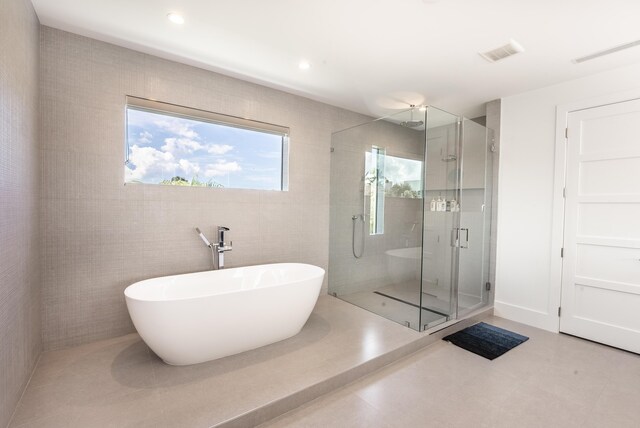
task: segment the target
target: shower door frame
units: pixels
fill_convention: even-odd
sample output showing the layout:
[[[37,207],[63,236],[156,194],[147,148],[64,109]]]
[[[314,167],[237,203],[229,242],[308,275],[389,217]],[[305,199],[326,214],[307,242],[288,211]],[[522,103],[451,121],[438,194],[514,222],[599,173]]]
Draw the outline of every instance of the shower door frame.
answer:
[[[451,243],[455,242],[451,247],[450,281],[449,294],[450,315],[446,321],[430,328],[423,325],[420,312],[420,331],[429,331],[434,332],[459,321],[459,293],[460,263],[461,215],[462,211],[453,212],[452,218]],[[465,136],[464,121],[469,119],[462,116],[452,115],[456,116],[455,139],[456,173],[453,193],[458,203],[462,204],[462,193],[464,165],[464,142]],[[425,126],[425,140],[423,182],[423,226],[422,237],[421,282],[420,307],[424,306],[422,300],[424,293],[424,254],[426,247],[425,241],[426,217],[428,200],[426,193],[428,188],[427,175],[427,168],[429,136],[429,127]],[[483,207],[482,238],[483,252],[488,251],[485,267],[485,258],[482,259],[483,277],[490,281],[489,277],[491,260],[491,252],[488,246],[494,226],[492,221],[491,210],[489,214]],[[493,159],[489,163],[489,133],[486,125],[477,124],[485,129],[484,143],[485,149],[484,172],[484,192],[483,199],[485,207],[492,202],[492,196],[495,189],[491,188],[489,194],[487,189],[490,185],[488,169],[493,167]],[[464,317],[471,316],[474,312],[482,310],[490,306],[491,301],[482,293],[478,307],[464,314]],[[425,123],[428,124],[428,117],[430,109],[442,110],[429,105],[425,114]],[[487,217],[489,223],[486,231]],[[490,210],[496,209],[492,205]]]

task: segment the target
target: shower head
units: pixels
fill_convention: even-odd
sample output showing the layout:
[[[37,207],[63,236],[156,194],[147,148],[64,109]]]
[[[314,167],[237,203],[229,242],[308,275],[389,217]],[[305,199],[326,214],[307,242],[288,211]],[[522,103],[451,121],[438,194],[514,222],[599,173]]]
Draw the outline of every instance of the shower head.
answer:
[[[401,122],[400,125],[405,127],[412,128],[416,128],[421,126],[425,123],[421,120],[414,120],[413,118],[413,114],[416,107],[416,106],[412,104],[410,105],[411,109],[411,118],[410,120]]]
[[[423,125],[424,123],[423,121],[419,120],[411,120],[407,121],[404,121],[400,123],[403,126],[411,128],[415,128]]]

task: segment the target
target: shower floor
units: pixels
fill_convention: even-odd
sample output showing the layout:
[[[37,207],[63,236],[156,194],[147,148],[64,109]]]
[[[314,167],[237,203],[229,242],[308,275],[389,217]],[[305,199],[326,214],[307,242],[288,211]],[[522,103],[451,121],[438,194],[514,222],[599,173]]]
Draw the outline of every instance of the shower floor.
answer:
[[[446,321],[450,311],[449,294],[448,290],[430,290],[422,293],[422,299],[421,320],[419,320],[420,293],[415,282],[406,282],[408,283],[390,285],[373,290],[339,295],[339,298],[367,310],[404,325],[408,323],[413,329],[421,322],[425,328],[430,328]],[[482,300],[476,297],[460,294],[458,298],[459,311],[470,311],[482,305]]]

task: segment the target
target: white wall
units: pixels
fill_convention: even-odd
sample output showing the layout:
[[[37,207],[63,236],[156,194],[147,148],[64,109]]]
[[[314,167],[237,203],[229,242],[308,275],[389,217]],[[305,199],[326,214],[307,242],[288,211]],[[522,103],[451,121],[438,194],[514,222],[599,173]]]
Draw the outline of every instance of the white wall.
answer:
[[[508,97],[502,99],[501,137],[498,218],[498,237],[495,307],[496,315],[553,331],[558,331],[557,309],[559,305],[560,287],[559,281],[550,265],[560,257],[560,248],[552,248],[552,235],[556,116],[556,106],[623,91],[640,88],[640,64],[586,77]]]

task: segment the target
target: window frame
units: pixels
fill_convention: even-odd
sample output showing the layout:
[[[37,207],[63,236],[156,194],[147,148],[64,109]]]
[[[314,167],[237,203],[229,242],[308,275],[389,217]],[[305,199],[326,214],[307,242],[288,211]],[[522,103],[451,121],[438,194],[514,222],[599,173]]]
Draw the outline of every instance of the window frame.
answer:
[[[243,129],[282,136],[281,175],[281,186],[279,190],[249,189],[234,187],[228,187],[223,189],[275,191],[289,191],[289,140],[290,128],[284,126],[209,111],[190,107],[127,95],[125,99],[125,167],[129,162],[130,148],[128,134],[128,110],[131,109],[180,118],[230,127]],[[125,180],[125,184],[137,184]],[[145,185],[154,183],[141,183]]]

